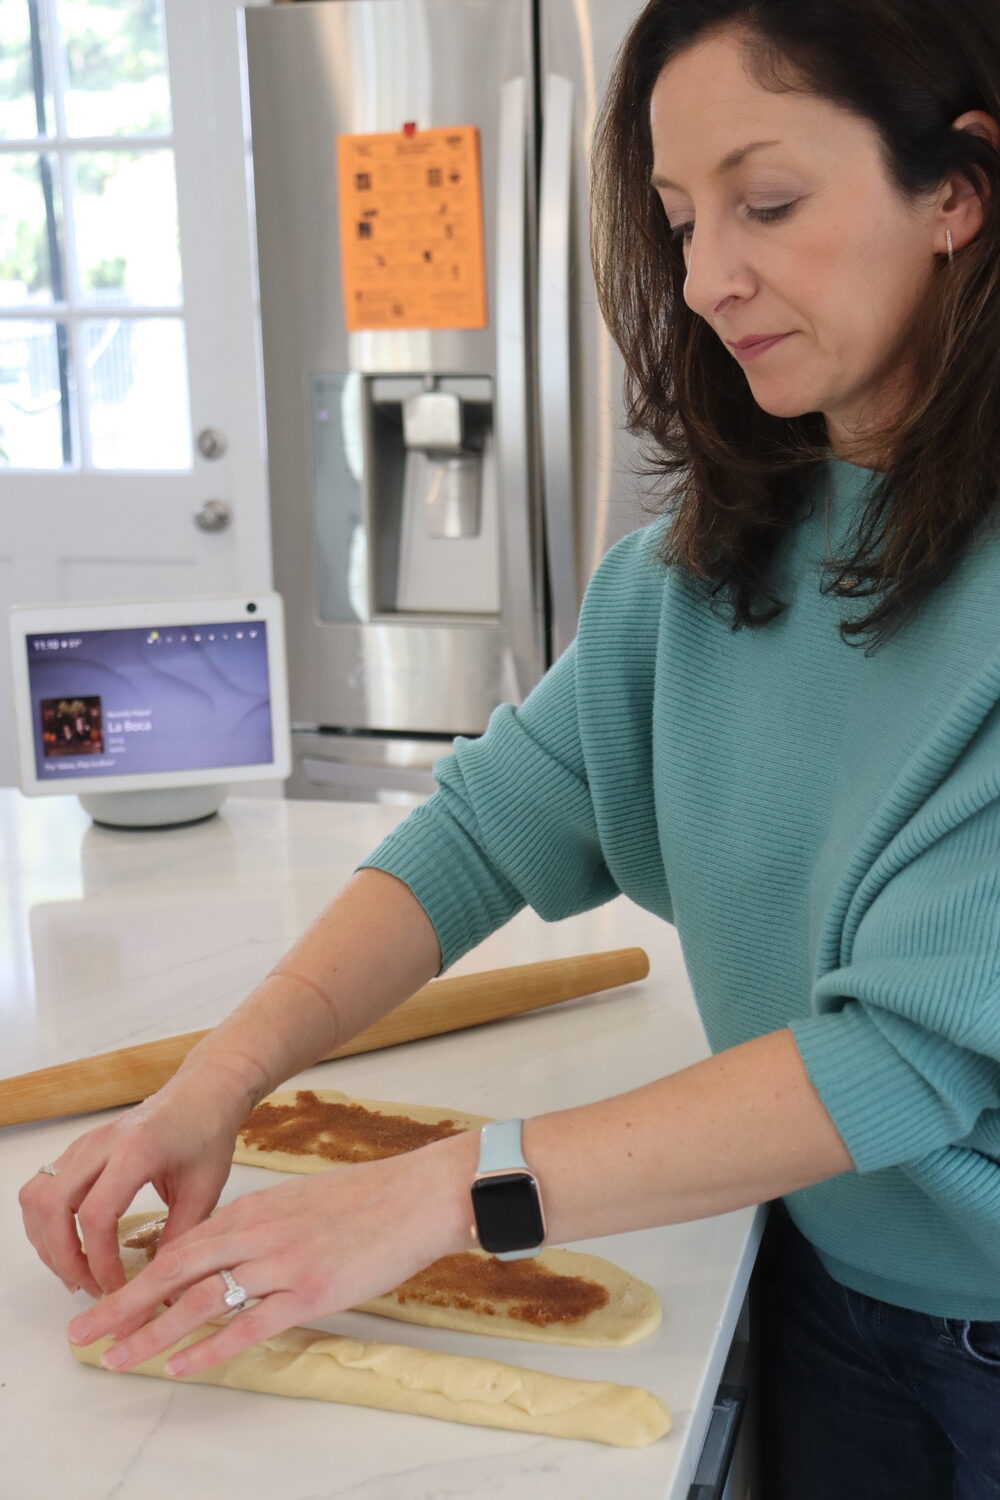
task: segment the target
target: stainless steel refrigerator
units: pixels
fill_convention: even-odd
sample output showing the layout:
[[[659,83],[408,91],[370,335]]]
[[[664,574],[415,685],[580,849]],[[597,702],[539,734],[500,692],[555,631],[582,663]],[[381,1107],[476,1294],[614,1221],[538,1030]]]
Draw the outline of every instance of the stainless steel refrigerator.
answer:
[[[622,430],[622,365],[598,314],[588,251],[588,171],[593,125],[613,56],[638,5],[628,0],[311,0],[245,10],[243,17],[258,250],[275,583],[286,604],[295,764],[289,795],[363,797],[431,790],[430,765],[457,733],[479,734],[498,702],[520,702],[573,637],[582,588],[612,541],[646,520],[633,440]],[[339,215],[338,137],[470,126],[478,130],[486,302],[483,328],[346,329]]]

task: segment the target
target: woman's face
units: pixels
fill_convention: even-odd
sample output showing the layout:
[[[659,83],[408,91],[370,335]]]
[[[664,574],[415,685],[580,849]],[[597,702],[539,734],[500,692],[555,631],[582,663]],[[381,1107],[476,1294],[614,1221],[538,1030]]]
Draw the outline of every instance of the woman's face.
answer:
[[[905,330],[935,269],[934,255],[944,251],[947,222],[938,210],[949,189],[915,203],[902,200],[885,173],[874,126],[826,100],[802,94],[767,92],[744,71],[738,37],[730,32],[694,45],[665,66],[652,93],[651,108],[654,178],[669,224],[683,244],[686,267],[685,300],[739,359],[731,345],[751,337],[784,335],[781,341],[740,362],[757,404],[777,417],[823,412],[834,452],[864,463],[862,435],[871,424],[890,415],[905,385]],[[724,164],[736,152],[740,161]]]

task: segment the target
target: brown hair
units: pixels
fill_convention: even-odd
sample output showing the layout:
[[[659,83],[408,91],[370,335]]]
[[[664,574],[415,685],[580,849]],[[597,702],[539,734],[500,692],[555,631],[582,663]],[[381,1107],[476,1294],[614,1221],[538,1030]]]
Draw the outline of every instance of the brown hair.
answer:
[[[982,231],[949,262],[942,257],[907,336],[913,392],[901,415],[874,434],[883,469],[851,538],[852,553],[838,558],[824,590],[877,601],[866,617],[841,622],[842,638],[869,636],[868,654],[899,628],[924,596],[943,579],[997,504],[1000,470],[1000,156],[983,136],[950,128],[955,117],[975,108],[1000,118],[1000,7],[995,0],[650,0],[633,25],[618,55],[598,124],[593,152],[592,251],[601,309],[625,360],[628,426],[646,439],[647,472],[665,482],[659,507],[673,516],[660,555],[704,582],[714,609],[722,599],[734,629],[768,624],[784,607],[768,584],[772,558],[831,451],[820,412],[780,419],[758,407],[739,366],[707,323],[683,302],[685,267],[651,180],[650,95],[666,62],[711,33],[734,28],[743,40],[746,69],[762,87],[824,97],[874,125],[890,182],[908,199],[934,190],[953,171],[963,172],[984,203]]]

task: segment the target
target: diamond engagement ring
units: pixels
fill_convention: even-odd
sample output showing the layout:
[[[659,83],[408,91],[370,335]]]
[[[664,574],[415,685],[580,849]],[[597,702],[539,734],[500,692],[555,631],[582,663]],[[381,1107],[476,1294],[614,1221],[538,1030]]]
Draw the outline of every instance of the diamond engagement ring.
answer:
[[[223,1299],[227,1307],[235,1311],[242,1311],[245,1307],[248,1294],[245,1288],[239,1285],[230,1271],[226,1270],[219,1270],[227,1288]]]
[[[59,1169],[50,1164],[46,1164],[39,1167],[36,1172],[36,1175],[42,1175],[42,1174],[54,1176],[58,1174]]]

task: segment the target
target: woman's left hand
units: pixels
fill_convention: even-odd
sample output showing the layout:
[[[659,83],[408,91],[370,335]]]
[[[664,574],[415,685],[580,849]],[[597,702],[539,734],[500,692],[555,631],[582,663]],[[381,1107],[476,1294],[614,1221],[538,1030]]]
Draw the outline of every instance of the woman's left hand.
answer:
[[[294,1325],[347,1308],[387,1292],[436,1259],[470,1246],[469,1186],[475,1169],[476,1135],[469,1132],[384,1161],[340,1168],[243,1195],[170,1243],[133,1280],[72,1321],[67,1329],[71,1342],[85,1345],[110,1334],[117,1339],[101,1360],[107,1366],[121,1371],[155,1356],[207,1321],[225,1315],[225,1269],[257,1304],[237,1313],[218,1331],[186,1348],[168,1363],[168,1374],[192,1376]],[[170,1304],[158,1317],[155,1309],[167,1299]]]

